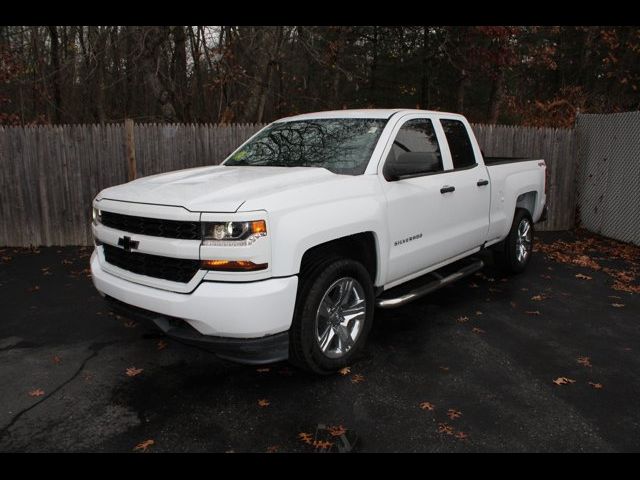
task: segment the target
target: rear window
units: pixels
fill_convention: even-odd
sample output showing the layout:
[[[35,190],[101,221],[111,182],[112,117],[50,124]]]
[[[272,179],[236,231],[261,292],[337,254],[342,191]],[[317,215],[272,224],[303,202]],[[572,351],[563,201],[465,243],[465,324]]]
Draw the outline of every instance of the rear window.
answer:
[[[470,139],[465,126],[461,121],[448,119],[442,119],[441,122],[449,147],[451,153],[454,169],[469,167],[476,164],[475,157]]]

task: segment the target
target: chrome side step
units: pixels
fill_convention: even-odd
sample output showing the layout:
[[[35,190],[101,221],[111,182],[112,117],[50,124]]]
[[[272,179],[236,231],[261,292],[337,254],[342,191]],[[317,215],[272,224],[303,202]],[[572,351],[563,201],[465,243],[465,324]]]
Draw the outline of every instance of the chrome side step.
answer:
[[[473,273],[483,268],[484,264],[483,260],[478,260],[445,277],[444,277],[435,272],[430,273],[437,278],[436,279],[404,294],[397,297],[389,298],[379,298],[376,302],[376,306],[380,308],[395,308],[403,306],[410,302],[430,293]]]

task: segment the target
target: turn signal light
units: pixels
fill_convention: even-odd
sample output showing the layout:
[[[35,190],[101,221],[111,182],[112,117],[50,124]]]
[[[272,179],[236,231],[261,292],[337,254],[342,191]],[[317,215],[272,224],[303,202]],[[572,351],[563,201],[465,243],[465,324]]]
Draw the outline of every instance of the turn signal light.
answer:
[[[250,222],[251,228],[251,233],[253,234],[266,233],[266,223],[263,219],[258,221],[254,221]]]
[[[251,261],[243,260],[216,260],[204,260],[200,263],[203,269],[219,271],[254,271],[263,270],[268,267],[268,263],[257,264]]]

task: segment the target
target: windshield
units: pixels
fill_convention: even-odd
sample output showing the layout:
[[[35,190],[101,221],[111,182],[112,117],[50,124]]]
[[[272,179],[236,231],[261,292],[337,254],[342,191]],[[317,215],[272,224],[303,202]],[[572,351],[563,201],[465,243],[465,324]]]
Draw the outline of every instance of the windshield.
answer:
[[[275,123],[266,128],[223,163],[227,166],[254,166],[321,167],[338,174],[358,175],[363,174],[387,119],[317,119]]]

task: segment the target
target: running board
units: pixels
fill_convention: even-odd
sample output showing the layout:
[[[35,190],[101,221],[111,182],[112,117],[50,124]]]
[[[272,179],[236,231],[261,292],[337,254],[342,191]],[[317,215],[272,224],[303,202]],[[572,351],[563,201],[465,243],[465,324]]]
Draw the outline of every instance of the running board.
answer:
[[[483,260],[477,260],[463,267],[457,271],[446,276],[442,276],[436,272],[432,272],[428,275],[436,276],[435,280],[420,286],[400,296],[388,298],[378,298],[375,305],[380,308],[397,308],[405,305],[410,302],[422,297],[458,280],[466,276],[470,275],[483,268],[484,264]]]

